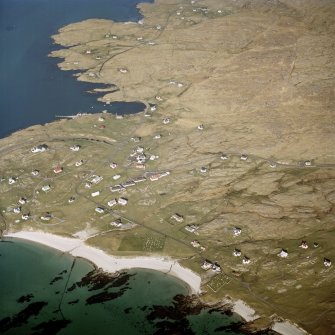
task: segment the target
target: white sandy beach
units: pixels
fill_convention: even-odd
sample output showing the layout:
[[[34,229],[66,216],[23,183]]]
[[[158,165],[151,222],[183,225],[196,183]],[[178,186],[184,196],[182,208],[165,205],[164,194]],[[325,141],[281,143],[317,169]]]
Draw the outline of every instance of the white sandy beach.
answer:
[[[82,257],[94,263],[97,267],[101,268],[105,271],[112,272],[128,269],[140,268],[157,270],[168,274],[178,278],[187,283],[191,290],[191,292],[196,294],[200,292],[201,280],[200,276],[192,271],[181,266],[176,260],[160,257],[135,257],[131,258],[125,257],[117,257],[109,255],[103,251],[93,247],[86,245],[84,241],[79,239],[62,237],[57,235],[41,232],[22,231],[15,233],[11,233],[4,235],[7,237],[12,237],[24,239],[45,245],[63,252],[67,252],[76,257]]]

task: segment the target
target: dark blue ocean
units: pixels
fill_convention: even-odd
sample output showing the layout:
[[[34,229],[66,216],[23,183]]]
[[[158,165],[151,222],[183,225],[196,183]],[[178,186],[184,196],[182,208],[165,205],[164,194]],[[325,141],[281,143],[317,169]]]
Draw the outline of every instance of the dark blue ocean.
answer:
[[[137,0],[0,0],[0,125],[0,138],[4,137],[14,131],[36,124],[43,124],[54,120],[56,115],[71,115],[83,112],[100,112],[105,109],[121,112],[122,106],[104,106],[103,103],[97,101],[97,94],[86,93],[94,87],[90,84],[76,81],[70,72],[60,71],[56,65],[59,60],[54,58],[47,57],[51,50],[58,47],[53,45],[50,36],[56,33],[64,25],[90,18],[112,19],[116,21],[137,21],[142,17],[136,8]],[[139,105],[123,106],[127,112],[139,111]]]

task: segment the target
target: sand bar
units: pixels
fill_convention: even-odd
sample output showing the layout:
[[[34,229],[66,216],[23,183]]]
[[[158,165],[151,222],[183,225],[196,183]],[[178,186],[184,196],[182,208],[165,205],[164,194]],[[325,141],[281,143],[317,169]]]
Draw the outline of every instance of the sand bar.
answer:
[[[42,232],[19,231],[21,232],[5,234],[5,237],[11,237],[24,239],[45,245],[63,252],[67,252],[76,257],[82,257],[92,262],[98,267],[109,272],[114,272],[127,269],[141,268],[146,269],[151,269],[163,272],[178,278],[187,283],[190,288],[192,293],[200,293],[201,280],[200,276],[190,270],[183,267],[175,260],[169,258],[159,257],[135,257],[131,258],[125,257],[118,257],[112,256],[99,249],[88,246],[83,240],[73,238],[69,238]]]

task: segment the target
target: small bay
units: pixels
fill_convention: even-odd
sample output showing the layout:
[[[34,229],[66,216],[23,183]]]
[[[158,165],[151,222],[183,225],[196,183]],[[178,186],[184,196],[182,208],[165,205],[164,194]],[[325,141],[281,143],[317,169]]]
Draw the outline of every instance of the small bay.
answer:
[[[233,329],[242,320],[236,315],[227,315],[222,311],[205,308],[190,308],[187,299],[188,289],[185,283],[173,277],[151,270],[133,270],[122,272],[116,277],[96,270],[92,264],[83,259],[74,258],[70,255],[42,245],[20,239],[8,238],[0,242],[0,333],[9,335],[30,334],[103,334],[111,332],[118,334],[122,332],[128,335],[149,334],[243,334],[237,330],[228,332],[218,329]]]
[[[138,0],[5,0],[1,0],[0,5],[0,67],[1,71],[0,82],[0,138],[4,137],[15,131],[37,124],[43,124],[55,120],[55,115],[74,115],[78,113],[89,113],[100,112],[105,109],[122,114],[122,110],[126,108],[128,113],[134,113],[142,110],[143,104],[121,105],[111,107],[97,101],[99,95],[86,93],[96,87],[89,83],[79,82],[73,77],[73,73],[59,70],[56,63],[61,60],[48,57],[49,53],[57,47],[52,44],[51,35],[57,33],[58,29],[68,24],[91,18],[110,19],[117,21],[138,21],[141,17],[136,7]]]

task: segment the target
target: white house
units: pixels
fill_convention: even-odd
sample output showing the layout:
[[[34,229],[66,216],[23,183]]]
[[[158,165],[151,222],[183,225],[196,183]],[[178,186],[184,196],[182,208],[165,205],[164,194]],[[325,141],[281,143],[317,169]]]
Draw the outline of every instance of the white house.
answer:
[[[104,209],[100,207],[96,207],[95,210],[96,212],[100,214],[104,213]]]
[[[332,264],[330,259],[324,258],[324,263],[325,267],[330,267],[331,265]]]
[[[202,269],[207,270],[211,269],[213,265],[213,263],[207,260],[205,260],[201,266]]]
[[[110,165],[111,168],[113,169],[117,168],[118,165],[116,164],[118,163],[112,162]]]
[[[29,214],[24,214],[21,216],[23,220],[28,220],[30,218]]]
[[[97,192],[92,192],[91,195],[93,197],[95,197],[100,195],[100,191],[95,191]]]
[[[164,118],[162,121],[162,123],[166,125],[166,124],[170,123],[170,118]]]
[[[121,219],[117,219],[119,220],[116,220],[110,223],[111,226],[114,226],[119,228],[122,227],[123,223],[122,225]]]
[[[313,163],[309,160],[306,160],[304,163],[305,166],[311,166],[312,164]]]
[[[195,240],[193,240],[192,242],[191,240],[191,245],[196,248],[199,248],[200,246],[200,245],[199,241]]]
[[[116,180],[119,179],[121,176],[122,175],[117,174],[112,177],[115,181]]]
[[[308,246],[307,242],[303,240],[300,245],[299,247],[301,247],[303,249],[308,249],[309,246]]]
[[[111,207],[117,204],[117,200],[115,199],[113,199],[109,201],[108,202],[107,204],[109,204],[107,205]]]
[[[162,137],[161,134],[158,134],[154,136],[153,139],[160,139]]]
[[[241,235],[241,229],[237,227],[234,227],[233,230],[233,234],[234,236],[238,236]]]
[[[23,205],[24,204],[27,202],[27,199],[23,197],[22,196],[19,200],[19,203]]]
[[[21,212],[21,207],[15,207],[13,210],[13,212],[17,214]]]
[[[246,256],[244,256],[242,262],[244,264],[249,264],[250,263],[250,259]]]
[[[82,165],[83,164],[83,160],[79,160],[81,161],[77,161],[75,164],[76,167],[78,167]]]
[[[128,201],[126,198],[119,198],[118,200],[118,204],[122,205],[123,206],[127,205]]]
[[[70,147],[70,151],[71,150],[75,152],[80,150],[80,146],[78,145],[73,145]]]
[[[43,152],[47,150],[48,148],[49,147],[45,144],[41,144],[43,145],[33,146],[35,147],[31,148],[31,152],[34,153]]]
[[[220,158],[223,160],[227,160],[228,158],[229,157],[225,154],[221,154]]]
[[[282,249],[280,253],[278,253],[278,256],[282,258],[287,258],[288,257],[288,253],[287,250],[283,249]]]
[[[185,227],[185,231],[186,230],[192,233],[196,233],[196,231],[197,231],[199,227],[195,225],[188,225]]]
[[[183,222],[184,219],[182,215],[176,213],[172,215],[171,218],[172,219],[173,219],[178,222]]]
[[[42,191],[47,192],[51,190],[51,189],[50,185],[46,185],[42,186],[41,190],[42,188]]]
[[[205,167],[201,167],[200,170],[201,173],[206,173],[207,172],[207,168]]]
[[[221,268],[219,264],[215,263],[212,265],[212,270],[215,272],[221,272]]]
[[[233,252],[233,256],[238,257],[242,256],[241,255],[241,251],[240,250],[235,248]]]
[[[245,154],[242,154],[240,157],[241,160],[246,161],[248,158],[249,157]]]
[[[37,176],[39,174],[39,170],[36,169],[31,172],[31,173],[33,176]]]
[[[8,182],[10,185],[16,183],[17,179],[16,177],[10,177],[8,181]]]
[[[201,124],[197,126],[198,131],[199,130],[203,130],[204,129],[204,125],[202,124]]]

